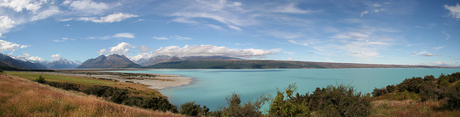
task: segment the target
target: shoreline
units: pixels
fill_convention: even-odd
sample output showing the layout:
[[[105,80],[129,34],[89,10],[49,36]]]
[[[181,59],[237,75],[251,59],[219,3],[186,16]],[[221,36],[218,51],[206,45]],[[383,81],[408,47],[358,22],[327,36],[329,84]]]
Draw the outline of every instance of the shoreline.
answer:
[[[63,71],[49,72],[37,72],[40,73],[53,75],[70,76],[100,79],[105,79],[116,80],[120,82],[128,82],[141,84],[149,86],[147,88],[158,90],[170,88],[175,87],[180,87],[182,86],[191,84],[193,82],[193,78],[189,77],[183,77],[179,75],[162,74],[144,73],[133,73],[115,72],[93,71],[87,71],[81,72],[83,71],[64,72],[65,70]],[[33,73],[38,73],[36,72],[30,72]]]

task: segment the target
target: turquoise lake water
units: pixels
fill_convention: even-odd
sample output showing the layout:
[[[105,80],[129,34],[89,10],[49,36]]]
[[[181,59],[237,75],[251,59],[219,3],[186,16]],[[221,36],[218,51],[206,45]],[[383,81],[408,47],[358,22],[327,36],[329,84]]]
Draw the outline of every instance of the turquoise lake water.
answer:
[[[271,94],[273,97],[276,96],[276,87],[282,91],[291,83],[296,83],[298,88],[297,92],[303,94],[314,91],[316,87],[325,87],[328,85],[333,85],[342,84],[354,86],[356,90],[362,92],[362,94],[371,93],[375,87],[380,88],[388,85],[397,84],[407,78],[418,77],[423,77],[426,75],[433,75],[437,78],[442,74],[448,74],[460,72],[460,69],[439,69],[417,68],[364,68],[366,69],[359,68],[357,69],[214,69],[192,70],[157,70],[135,71],[120,71],[118,72],[171,74],[194,78],[192,84],[188,85],[160,90],[161,94],[168,96],[170,102],[180,107],[180,104],[192,101],[195,101],[196,104],[205,105],[212,110],[214,110],[221,106],[226,106],[226,97],[231,95],[233,92],[239,94],[243,102],[250,100],[254,100],[264,94]]]

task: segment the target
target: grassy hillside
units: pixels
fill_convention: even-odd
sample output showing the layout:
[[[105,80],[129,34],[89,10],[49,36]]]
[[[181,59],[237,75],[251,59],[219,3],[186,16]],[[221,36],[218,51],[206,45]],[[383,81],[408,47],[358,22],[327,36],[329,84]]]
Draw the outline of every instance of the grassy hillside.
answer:
[[[0,75],[0,116],[169,116],[183,116],[181,115],[175,114],[168,112],[161,112],[138,108],[121,105],[105,101],[93,96],[71,91],[66,91],[48,86],[44,85],[14,76],[6,75]]]
[[[40,76],[41,76],[47,79],[45,81],[67,83],[65,82],[82,85],[96,86],[94,85],[101,86],[107,86],[114,87],[131,91],[138,92],[141,94],[151,95],[164,97],[164,96],[160,94],[157,90],[151,89],[146,85],[141,84],[131,83],[118,82],[111,80],[96,79],[92,78],[87,78],[71,76],[67,76],[53,75],[36,73],[18,72],[4,72],[9,75],[17,76],[31,80],[35,80]]]
[[[393,65],[371,64],[365,64],[343,63],[339,63],[317,62],[293,61],[286,61],[264,60],[188,60],[184,61],[179,61],[159,63],[155,65],[147,66],[147,68],[158,68],[181,69],[255,69],[278,68],[440,68],[436,66],[431,66],[409,65]]]

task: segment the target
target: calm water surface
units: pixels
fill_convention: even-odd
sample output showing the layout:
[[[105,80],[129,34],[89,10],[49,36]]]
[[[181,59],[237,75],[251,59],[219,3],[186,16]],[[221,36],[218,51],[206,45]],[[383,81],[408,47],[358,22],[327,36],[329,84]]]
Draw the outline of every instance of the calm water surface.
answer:
[[[426,75],[433,75],[437,78],[441,73],[448,74],[460,72],[460,69],[435,69],[413,68],[381,68],[383,69],[369,68],[363,69],[358,69],[216,69],[194,70],[157,70],[135,71],[120,71],[118,72],[141,73],[148,73],[171,74],[194,78],[192,84],[180,87],[171,88],[160,90],[161,94],[168,96],[170,101],[178,107],[182,104],[187,102],[194,101],[198,104],[208,106],[212,111],[221,106],[226,106],[226,97],[231,95],[233,92],[239,94],[243,102],[250,100],[254,100],[258,97],[264,94],[271,94],[273,97],[276,96],[276,88],[282,90],[292,83],[296,83],[298,88],[297,92],[303,94],[314,91],[316,87],[325,87],[328,85],[342,84],[354,86],[356,90],[364,94],[371,93],[374,88],[379,88],[402,82],[405,78],[418,77],[422,77]]]

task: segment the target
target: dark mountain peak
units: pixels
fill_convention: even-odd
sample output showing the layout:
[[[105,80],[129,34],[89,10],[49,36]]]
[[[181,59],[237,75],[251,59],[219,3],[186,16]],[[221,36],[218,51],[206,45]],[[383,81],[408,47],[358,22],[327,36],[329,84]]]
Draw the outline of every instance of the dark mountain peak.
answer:
[[[38,63],[33,63],[29,61],[25,61],[17,59],[15,59],[12,57],[8,55],[5,55],[0,53],[0,60],[1,60],[9,64],[18,68],[29,69],[46,69],[46,67]]]
[[[107,57],[103,55],[100,56],[95,59],[89,59],[82,63],[78,68],[134,68],[141,67],[127,58],[127,57],[123,55],[113,54],[112,54],[108,56]]]

